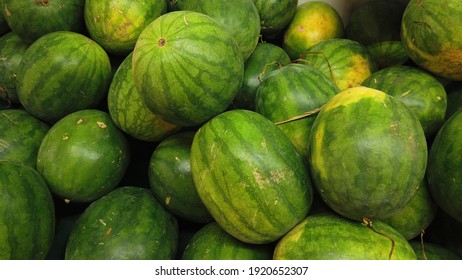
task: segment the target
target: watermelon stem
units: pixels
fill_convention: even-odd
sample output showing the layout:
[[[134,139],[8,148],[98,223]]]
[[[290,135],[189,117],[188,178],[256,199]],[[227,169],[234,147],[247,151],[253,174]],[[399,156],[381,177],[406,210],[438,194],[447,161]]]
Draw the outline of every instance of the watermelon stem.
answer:
[[[374,232],[380,235],[385,237],[390,240],[392,244],[391,249],[389,255],[389,260],[391,260],[394,250],[395,246],[395,242],[393,238],[390,236],[382,232],[380,232],[373,227],[372,222],[369,218],[365,217],[362,220],[363,224]]]
[[[277,122],[274,123],[277,125],[278,125],[294,121],[302,119],[316,114],[322,110],[324,106],[323,104],[322,106],[310,111],[304,113],[300,115],[298,115],[289,119]]]
[[[422,256],[424,260],[428,260],[428,259],[425,253],[425,249],[424,244],[423,237],[425,233],[425,230],[423,229],[421,229],[420,238],[421,244],[421,248]]]
[[[276,61],[272,61],[274,62],[271,62],[265,65],[262,71],[258,76],[259,77],[257,77],[260,83],[262,82],[262,77],[265,73],[268,66],[274,65],[276,64],[278,68],[281,68],[283,66],[280,62]]]
[[[337,84],[337,82],[335,76],[333,72],[332,67],[327,57],[324,52],[320,51],[319,52],[315,52],[311,51],[312,52],[303,52],[301,55],[301,56],[306,55],[322,55],[328,66],[331,77],[335,84]],[[293,63],[297,63],[301,62],[305,64],[310,64],[312,63],[308,60],[301,58],[294,60]]]
[[[49,5],[49,0],[35,0],[35,2],[40,4],[46,7]]]

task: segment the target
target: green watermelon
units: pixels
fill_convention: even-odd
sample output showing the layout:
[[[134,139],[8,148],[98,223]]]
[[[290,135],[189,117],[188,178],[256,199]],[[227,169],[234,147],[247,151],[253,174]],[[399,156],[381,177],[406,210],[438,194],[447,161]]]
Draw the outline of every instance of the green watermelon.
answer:
[[[245,110],[232,110],[223,113],[212,119],[199,128],[194,138],[191,149],[191,169],[196,188],[200,197],[212,216],[222,228],[234,237],[244,242],[257,244],[270,243],[280,238],[307,215],[312,203],[312,190],[310,178],[303,160],[287,136],[269,120],[256,112]]]
[[[159,204],[148,189],[132,186],[123,186],[112,191],[94,202],[82,213],[73,227],[66,246],[65,259],[70,260],[134,260],[171,259],[175,256],[178,240],[178,224],[175,218]]]
[[[0,111],[0,132],[0,160],[17,161],[34,168],[36,167],[37,155],[39,147],[43,139],[49,130],[49,126],[31,115],[27,112],[21,109],[10,109]]]
[[[19,103],[19,99],[16,92],[16,80],[18,67],[23,55],[29,46],[15,33],[12,31],[0,37],[0,97],[10,102]]]
[[[85,31],[84,16],[84,8],[85,0],[1,0],[1,9],[10,28],[27,43],[31,43],[40,37],[48,33],[58,31],[71,31],[79,33]]]
[[[309,65],[301,64],[290,64],[274,71],[267,75],[258,88],[255,101],[256,103],[256,111],[270,120],[274,122],[281,122],[303,114],[321,107],[331,98],[340,91],[336,85],[321,72]],[[308,154],[308,137],[315,118],[315,115],[294,121],[280,124],[277,125],[288,137],[302,156],[307,160]]]
[[[416,64],[434,74],[446,78],[459,81],[462,80],[462,32],[459,32],[462,25],[462,2],[458,0],[453,0],[445,1],[443,5],[440,0],[411,0],[407,6],[402,17],[401,32],[401,38],[403,45],[409,56]]]
[[[164,120],[180,126],[192,126],[200,124],[227,109],[241,87],[244,70],[244,64],[235,40],[221,25],[209,16],[200,13],[187,11],[178,11],[164,14],[152,22],[140,35],[133,54],[133,75],[136,88],[149,109]]]
[[[16,88],[20,102],[28,112],[40,119],[50,122],[54,122],[71,113],[80,110],[94,108],[100,101],[106,97],[108,88],[112,77],[110,60],[105,51],[95,42],[82,34],[66,31],[58,31],[44,35],[34,42],[25,52],[19,65]]]
[[[109,114],[116,125],[127,134],[139,140],[153,142],[159,141],[179,129],[177,126],[162,120],[150,111],[140,96],[135,86],[133,77],[132,66],[132,53],[130,53],[123,61],[114,75],[108,92],[107,101]]]
[[[261,28],[259,11],[255,5],[253,0],[180,0],[179,5],[181,10],[193,11],[205,14],[211,17],[223,26],[226,31],[233,37],[237,44],[242,55],[244,61],[248,58],[256,46],[260,36]]]
[[[238,108],[242,109],[255,110],[255,100],[256,92],[264,77],[272,71],[277,69],[282,66],[290,63],[290,59],[287,53],[279,46],[271,43],[262,42],[257,44],[254,50],[244,64],[244,75],[241,88],[233,101],[233,105]]]
[[[91,38],[101,45],[108,53],[125,56],[132,52],[138,37],[145,27],[156,18],[167,12],[167,2],[164,0],[135,1],[129,0],[85,0],[84,16],[87,29]]]
[[[328,39],[320,42],[311,47],[302,57],[304,62],[313,66],[321,71],[328,77],[333,80],[336,85],[342,90],[358,86],[373,73],[377,70],[377,64],[368,51],[365,46],[355,41],[347,39]]]
[[[372,220],[387,218],[406,206],[414,196],[424,177],[427,163],[427,143],[422,127],[416,116],[399,100],[383,92],[368,87],[355,87],[341,92],[330,99],[316,118],[309,137],[309,166],[314,185],[323,199],[336,212],[348,218],[360,220],[366,217]]]
[[[430,191],[434,199],[441,209],[448,213],[452,217],[462,223],[462,205],[460,202],[462,198],[462,132],[462,110],[458,110],[445,123],[438,132],[431,146],[429,153],[428,166],[427,173]]]
[[[38,259],[44,259],[51,247],[54,235],[55,219],[55,210],[52,196],[44,179],[34,168],[17,162],[5,161],[0,161],[0,213],[2,217],[0,221],[0,259],[21,259],[25,260]]]
[[[404,103],[418,118],[422,126],[427,137],[432,136],[443,124],[447,106],[447,96],[446,91],[441,82],[432,75],[425,71],[419,68],[410,66],[392,66],[380,70],[374,73],[361,83],[364,86],[374,88],[384,92],[395,97]]]
[[[53,193],[69,202],[90,202],[100,197],[115,188],[125,173],[129,162],[129,151],[126,138],[117,128],[107,113],[97,110],[91,109],[74,112],[63,118],[53,125],[45,136],[39,148],[37,159],[37,169],[44,177]]]
[[[198,223],[203,223],[211,221],[212,219],[208,211],[202,202],[196,190],[191,172],[190,157],[190,151],[195,132],[193,131],[185,131],[173,135],[161,141],[152,154],[149,165],[148,174],[150,187],[154,195],[165,208],[181,218]]]
[[[212,222],[202,227],[190,240],[182,255],[182,260],[271,260],[274,248],[273,244],[251,244],[243,242],[231,236],[215,222]]]
[[[418,260],[462,260],[459,256],[445,247],[441,245],[430,242],[426,242],[422,245],[421,241],[413,240],[409,242],[416,254]]]
[[[285,27],[289,24],[296,12],[298,4],[298,0],[253,0],[254,3],[258,10],[260,18],[261,30],[261,34],[264,36],[273,37],[284,31]]]
[[[383,222],[377,221],[372,223],[372,229],[359,222],[350,220],[333,214],[317,214],[309,216],[278,241],[274,253],[274,260],[385,260],[389,259],[396,260],[416,260],[416,255],[408,241],[404,238],[395,230]]]

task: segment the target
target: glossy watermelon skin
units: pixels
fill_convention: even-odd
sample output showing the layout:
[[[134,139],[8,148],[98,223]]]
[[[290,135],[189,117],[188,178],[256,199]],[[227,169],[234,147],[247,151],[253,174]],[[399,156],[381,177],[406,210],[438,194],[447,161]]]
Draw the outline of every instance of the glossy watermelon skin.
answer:
[[[148,108],[164,120],[180,126],[193,126],[201,124],[216,115],[226,110],[236,95],[242,83],[244,68],[244,63],[236,43],[230,34],[226,32],[222,26],[209,16],[200,13],[187,11],[178,11],[165,14],[153,21],[140,35],[133,54],[133,72],[135,86]]]
[[[261,31],[262,35],[272,37],[281,33],[290,22],[294,15],[297,9],[298,4],[298,0],[253,0],[253,1],[259,12],[261,27]]]
[[[109,114],[116,125],[127,134],[139,140],[150,142],[155,142],[160,141],[180,128],[176,125],[166,122],[150,111],[140,96],[135,86],[133,77],[132,66],[132,53],[130,53],[123,61],[115,73],[111,82],[108,93],[107,100]]]
[[[274,246],[273,244],[251,244],[243,242],[231,236],[225,231],[214,221],[203,226],[190,240],[183,253],[182,258],[184,260],[270,260],[272,257]]]
[[[159,204],[148,189],[132,186],[124,186],[116,189],[94,202],[81,214],[73,228],[66,247],[65,260],[138,260],[171,259],[175,256],[178,239],[178,224],[175,218]]]
[[[318,214],[309,216],[296,226],[277,243],[274,253],[274,260],[386,260],[390,259],[394,260],[415,260],[416,256],[408,241],[401,236],[396,230],[384,223],[379,221],[373,222],[372,226],[379,232],[386,234],[394,240],[394,247],[390,258],[389,257],[392,250],[392,244],[391,240],[375,232],[360,222],[350,220],[334,214]]]
[[[0,111],[0,119],[2,120],[0,123],[0,160],[16,161],[35,168],[36,167],[37,155],[39,147],[43,139],[49,130],[49,126],[31,115],[27,112],[21,109],[9,109]]]
[[[132,52],[138,37],[145,27],[156,18],[167,12],[167,1],[150,0],[141,2],[128,0],[119,1],[111,0],[87,0],[85,3],[84,16],[87,29],[91,38],[97,42],[109,53],[117,55],[125,56]]]
[[[405,104],[418,118],[422,126],[427,137],[432,136],[441,126],[444,122],[444,117],[446,113],[447,103],[447,96],[446,91],[442,83],[431,74],[419,68],[410,66],[392,66],[380,70],[374,73],[361,83],[364,86],[374,88],[382,91],[397,98]]]
[[[401,31],[401,38],[403,45],[411,59],[419,66],[438,76],[454,80],[462,80],[462,34],[458,32],[453,29],[462,25],[462,17],[458,16],[462,13],[462,2],[455,0],[447,1],[441,6],[441,1],[435,0],[411,0],[405,10],[402,18]]]
[[[107,54],[99,45],[89,38],[81,34],[67,31],[58,31],[44,35],[34,42],[25,52],[19,66],[16,87],[20,102],[28,112],[40,119],[53,123],[72,112],[96,107],[106,96],[112,76],[110,60]]]
[[[0,224],[0,259],[20,259],[25,260],[40,259],[44,259],[50,248],[54,237],[55,217],[55,210],[52,196],[44,179],[34,168],[17,162],[5,161],[0,161],[0,197],[1,201],[0,206],[0,213],[2,217]]]
[[[428,168],[427,173],[430,191],[434,199],[441,209],[447,213],[457,221],[462,222],[462,208],[460,201],[462,194],[462,188],[460,183],[462,179],[462,172],[460,167],[462,166],[462,110],[457,110],[445,123],[438,132],[431,146],[429,153]]]
[[[338,87],[320,71],[310,65],[300,64],[290,64],[283,67],[272,72],[266,76],[257,90],[256,99],[256,111],[275,123],[287,120],[301,115],[305,113],[319,108],[324,105],[327,101],[340,91]],[[289,138],[302,156],[307,160],[308,154],[308,137],[316,115],[294,121],[277,125]]]
[[[25,43],[17,34],[11,31],[6,34],[0,37],[0,55],[2,58],[0,61],[0,98],[6,100],[11,103],[19,103],[19,99],[16,92],[16,79],[18,67],[23,55],[29,46],[29,44]]]
[[[212,216],[223,229],[236,238],[247,243],[261,244],[273,242],[283,235],[306,216],[311,206],[312,198],[312,191],[310,179],[302,158],[285,134],[270,121],[256,112],[245,110],[232,110],[221,114],[206,123],[196,132],[191,149],[191,169],[196,188],[200,197]]]
[[[116,187],[126,171],[129,162],[130,154],[126,138],[113,122],[108,113],[98,110],[90,109],[75,112],[65,117],[53,125],[45,136],[39,148],[37,159],[37,169],[44,177],[53,193],[69,202],[91,202],[107,193]]]
[[[405,207],[414,196],[424,177],[427,164],[427,142],[422,128],[417,118],[402,102],[383,92],[365,87],[355,87],[341,92],[329,100],[314,122],[309,139],[309,164],[311,176],[314,184],[324,201],[336,212],[348,218],[361,221],[365,217],[374,220],[388,217]]]
[[[21,0],[1,0],[1,8],[6,20],[11,29],[15,32],[27,43],[31,43],[40,37],[48,33],[58,31],[64,31],[83,32],[85,28],[84,19],[84,8],[85,0],[39,0],[35,1]]]
[[[196,189],[191,172],[190,157],[190,153],[192,142],[196,131],[179,132],[161,141],[152,154],[150,159],[148,171],[149,183],[151,189],[155,197],[165,208],[181,218],[198,223],[203,223],[210,222],[212,218],[199,196]]]

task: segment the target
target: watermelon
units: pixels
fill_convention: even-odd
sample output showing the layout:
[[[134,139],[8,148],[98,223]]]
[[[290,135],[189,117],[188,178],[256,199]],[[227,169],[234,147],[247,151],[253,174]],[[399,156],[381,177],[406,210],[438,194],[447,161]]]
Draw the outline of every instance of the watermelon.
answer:
[[[396,230],[384,223],[379,221],[373,222],[371,228],[359,222],[347,219],[334,214],[322,214],[310,215],[295,227],[278,242],[274,251],[274,259],[279,260],[385,260],[389,259],[396,260],[416,260],[416,255],[408,241],[401,236]]]
[[[73,227],[68,240],[65,253],[65,259],[70,260],[82,259],[87,260],[130,260],[171,259],[175,256],[178,239],[178,224],[175,218],[159,204],[148,189],[134,186],[123,186],[112,191],[94,202],[82,213]]]
[[[255,100],[256,92],[261,82],[266,75],[282,66],[290,63],[290,59],[287,53],[279,46],[271,43],[263,42],[257,44],[254,50],[244,64],[244,74],[241,88],[233,101],[233,105],[238,108],[242,109],[255,110]]]
[[[195,132],[193,131],[185,131],[173,135],[161,141],[152,154],[149,165],[148,172],[150,187],[154,195],[165,208],[181,218],[194,222],[203,223],[211,221],[212,219],[208,211],[202,202],[196,190],[191,172],[190,159],[190,151]]]
[[[167,3],[165,0],[161,1],[155,0],[144,1],[120,0],[87,0],[85,3],[84,16],[87,29],[91,38],[101,45],[108,53],[125,56],[132,52],[138,37],[145,27],[156,18],[167,12]]]
[[[223,26],[226,31],[234,38],[238,46],[244,61],[248,58],[256,46],[260,36],[261,28],[259,11],[252,0],[180,0],[179,5],[181,10],[193,11],[205,14],[211,17]]]
[[[358,86],[367,78],[378,69],[376,63],[364,45],[352,40],[346,39],[328,39],[320,42],[311,47],[302,57],[303,61],[314,66],[335,82],[336,85],[342,90]]]
[[[310,178],[303,160],[287,136],[269,120],[256,112],[238,109],[225,112],[215,117],[199,128],[194,138],[191,149],[191,170],[198,194],[212,216],[220,226],[232,236],[244,242],[256,244],[270,243],[280,238],[307,215],[312,203],[312,190]]]
[[[404,47],[409,56],[416,64],[434,74],[446,78],[459,81],[462,80],[462,32],[460,32],[460,26],[462,26],[462,2],[458,0],[453,0],[445,1],[443,6],[440,0],[411,0],[407,6],[402,17],[401,32],[401,39]]]
[[[374,73],[361,83],[364,86],[374,88],[384,92],[395,97],[401,101],[417,116],[422,126],[427,137],[432,136],[440,127],[444,122],[444,118],[447,106],[447,96],[445,88],[439,80],[429,73],[419,68],[410,66],[392,66],[380,70]]]
[[[258,10],[260,19],[261,29],[261,33],[263,36],[274,37],[280,33],[284,31],[285,27],[289,24],[296,12],[298,4],[298,0],[253,0],[254,3]]]
[[[181,126],[195,126],[204,122],[227,109],[241,87],[244,70],[244,64],[235,40],[221,25],[209,16],[197,12],[183,11],[177,11],[162,15],[145,28],[137,41],[133,55],[133,75],[136,88],[149,109],[165,121]]]
[[[342,19],[338,12],[328,3],[320,1],[309,1],[298,6],[294,15],[284,32],[282,46],[293,60],[301,58],[301,55],[309,50],[313,46],[321,41],[336,38],[343,38],[345,35],[344,24]]]
[[[45,35],[36,40],[25,52],[19,65],[16,87],[20,102],[28,112],[40,119],[53,123],[65,116],[75,111],[92,108],[99,104],[101,100],[105,98],[112,77],[110,60],[106,52],[95,42],[82,34],[66,31],[56,31]]]
[[[424,242],[423,245],[421,241],[415,240],[411,240],[413,241],[409,241],[410,245],[411,245],[415,252],[418,260],[462,260],[459,256],[442,245],[430,242]]]
[[[309,166],[314,185],[325,202],[336,212],[348,218],[359,220],[366,218],[373,220],[387,218],[406,206],[414,196],[424,178],[427,161],[427,142],[421,125],[416,116],[401,102],[394,97],[375,89],[364,87],[355,87],[341,92],[330,99],[316,118],[309,137]]]
[[[45,136],[39,148],[37,159],[37,169],[44,177],[53,193],[69,202],[90,202],[104,195],[116,187],[126,171],[129,161],[129,151],[126,138],[117,128],[107,113],[93,109],[88,109],[75,112],[63,118],[53,125]]]
[[[182,260],[271,260],[274,248],[273,244],[251,244],[243,242],[231,236],[215,222],[211,222],[211,223],[204,225],[190,240],[182,255]]]
[[[462,143],[462,110],[458,110],[445,123],[438,132],[431,146],[429,153],[428,166],[427,173],[430,191],[434,199],[441,209],[460,222],[462,222],[462,206],[460,202],[462,198]]]
[[[10,28],[27,43],[31,43],[40,37],[51,32],[60,31],[71,31],[79,33],[85,31],[84,16],[84,8],[85,0],[33,0],[1,0],[1,9]]]
[[[17,162],[5,161],[0,161],[0,213],[2,216],[0,223],[0,259],[21,259],[25,260],[38,259],[44,259],[50,248],[54,237],[55,217],[55,210],[52,196],[44,179],[34,168]]]
[[[155,142],[159,141],[179,129],[179,127],[163,120],[150,111],[140,96],[135,86],[133,77],[132,66],[132,53],[130,53],[123,61],[115,73],[109,88],[107,99],[109,113],[112,119],[117,126],[126,133],[131,136],[142,141]]]
[[[301,64],[290,64],[274,71],[267,75],[258,88],[256,96],[256,111],[270,120],[274,122],[281,122],[303,114],[321,107],[331,98],[340,91],[336,85],[321,72],[309,65]],[[308,136],[316,116],[311,116],[299,120],[286,123],[278,124],[278,126],[292,142],[300,154],[307,160],[308,154]]]
[[[49,130],[49,126],[31,115],[27,112],[21,109],[9,109],[0,111],[0,119],[2,120],[0,123],[0,160],[7,160],[20,162],[34,168],[36,167],[37,155],[39,147],[43,139]]]
[[[18,67],[23,55],[29,46],[28,44],[24,42],[24,41],[12,31],[0,37],[0,97],[10,102],[19,103],[19,99],[16,92],[16,80]]]

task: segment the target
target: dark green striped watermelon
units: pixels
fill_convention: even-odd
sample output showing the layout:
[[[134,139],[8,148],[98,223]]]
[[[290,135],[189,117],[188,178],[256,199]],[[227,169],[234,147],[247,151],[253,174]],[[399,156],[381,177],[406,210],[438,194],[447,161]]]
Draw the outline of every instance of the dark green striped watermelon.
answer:
[[[244,70],[244,64],[235,40],[231,36],[222,26],[209,16],[196,12],[178,11],[164,14],[152,22],[140,35],[133,54],[133,68],[134,82],[140,95],[150,110],[166,121],[182,126],[192,126],[200,124],[227,109],[241,87]]]
[[[377,64],[368,51],[365,46],[355,41],[347,39],[328,39],[320,42],[310,48],[302,57],[305,62],[312,65],[334,81],[335,84],[342,90],[358,86],[373,73],[377,70]]]
[[[55,217],[55,210],[52,196],[44,179],[36,170],[29,166],[24,165],[20,163],[7,161],[0,161],[0,213],[1,217],[0,228],[0,259],[21,259],[25,260],[38,259],[44,259],[50,248],[54,237]]]
[[[268,260],[272,259],[273,251],[274,247],[273,244],[251,244],[243,242],[231,236],[215,222],[212,222],[202,227],[190,240],[182,255],[182,260]]]
[[[44,177],[52,191],[60,197],[69,202],[90,202],[104,195],[116,187],[126,171],[129,161],[129,151],[126,138],[113,122],[108,113],[97,110],[82,110],[68,115],[53,125],[45,136],[39,148],[37,160],[37,169]]]
[[[418,260],[461,260],[462,258],[442,245],[430,242],[424,242],[424,244],[419,240],[411,240],[409,242],[416,254]]]
[[[1,9],[10,28],[27,43],[31,43],[40,37],[48,33],[58,31],[65,31],[82,32],[85,30],[84,17],[84,8],[85,0],[1,0]]]
[[[23,55],[29,46],[28,44],[24,42],[24,41],[12,31],[0,37],[0,99],[4,99],[10,102],[15,103],[19,103],[19,99],[16,92],[16,80],[18,67]]]
[[[79,110],[92,108],[96,106],[106,97],[108,88],[112,77],[110,60],[105,51],[94,41],[81,34],[65,31],[58,31],[44,35],[34,42],[25,52],[19,66],[16,89],[19,99],[24,108],[33,115],[45,121],[55,122],[68,114]]]
[[[281,237],[306,216],[311,206],[312,200],[312,190],[309,176],[303,160],[287,136],[270,121],[256,112],[244,110],[231,110],[217,116],[202,126],[195,135],[191,149],[191,169],[196,188],[200,197],[212,216],[222,228],[234,237],[244,242],[260,244],[273,242]]]
[[[257,90],[256,99],[256,111],[275,123],[287,120],[298,116],[321,107],[331,98],[340,91],[336,85],[328,78],[315,68],[309,65],[301,64],[290,64],[274,71],[267,75]],[[312,126],[316,116],[312,116],[290,122],[277,125],[289,138],[303,157],[307,160],[308,154],[308,137]]]
[[[324,108],[317,116],[311,131],[309,141],[309,164],[313,182],[321,196],[332,209],[345,217],[357,220],[387,218],[406,206],[411,201],[424,178],[427,161],[427,143],[422,127],[416,116],[399,100],[383,92],[365,87],[355,87],[341,92],[328,101]]]
[[[364,86],[374,88],[384,92],[395,97],[404,103],[418,118],[422,126],[427,137],[432,136],[443,124],[447,106],[447,96],[446,91],[441,82],[432,75],[420,68],[408,66],[392,66],[380,70],[374,73],[361,83]]]
[[[462,110],[459,110],[448,119],[438,132],[431,146],[429,153],[428,166],[427,173],[430,191],[434,199],[441,209],[460,222],[462,222],[462,205],[460,202],[462,198],[462,116]]]
[[[459,81],[462,80],[462,32],[460,32],[460,26],[462,26],[462,2],[458,0],[453,0],[445,1],[443,5],[440,0],[411,0],[405,10],[402,18],[401,33],[401,39],[407,52],[410,57],[416,64],[434,74],[442,77]]]
[[[259,12],[261,27],[261,34],[265,36],[272,37],[277,35],[282,32],[292,19],[297,9],[298,4],[298,0],[253,0],[253,1]]]
[[[94,202],[81,214],[73,228],[66,246],[65,259],[70,260],[136,260],[171,259],[175,256],[178,240],[178,224],[175,218],[159,204],[148,189],[131,186],[124,186],[116,189]]]
[[[173,135],[163,140],[156,148],[151,156],[148,171],[149,181],[150,187],[156,198],[165,208],[181,218],[194,222],[200,223],[209,222],[212,218],[198,195],[191,172],[190,157],[190,153],[191,147],[195,133],[194,131],[185,131]]]
[[[279,46],[271,43],[262,42],[257,44],[254,50],[244,64],[244,75],[241,89],[240,90],[233,101],[233,105],[241,109],[255,110],[255,100],[256,92],[264,77],[272,71],[290,63],[290,59],[287,53]]]
[[[85,3],[84,15],[85,19],[85,24],[89,33],[90,37],[100,44],[108,53],[119,55],[127,55],[132,52],[138,37],[145,27],[156,18],[167,12],[167,2],[163,0],[134,1],[130,0],[87,0]]]
[[[133,77],[132,66],[132,53],[130,53],[123,61],[114,75],[108,93],[107,100],[109,113],[115,124],[122,130],[129,135],[139,140],[153,142],[159,141],[180,128],[161,119],[150,111],[140,96],[135,86]]]
[[[254,0],[180,0],[179,7],[182,10],[193,11],[208,15],[221,24],[228,33],[233,37],[237,44],[242,55],[244,61],[248,58],[256,46],[260,35],[261,28],[259,12],[253,1]]]
[[[39,147],[43,139],[49,130],[49,126],[31,115],[27,112],[21,109],[0,110],[0,160],[16,161],[35,168],[36,167],[37,155]]]
[[[279,260],[385,260],[389,259],[396,260],[415,260],[416,258],[414,251],[406,239],[401,236],[397,231],[383,222],[377,221],[372,223],[372,229],[358,221],[354,221],[332,214],[317,214],[308,216],[307,218],[295,227],[277,243],[274,253],[274,259]]]

